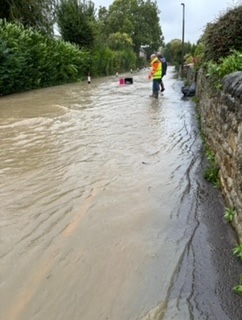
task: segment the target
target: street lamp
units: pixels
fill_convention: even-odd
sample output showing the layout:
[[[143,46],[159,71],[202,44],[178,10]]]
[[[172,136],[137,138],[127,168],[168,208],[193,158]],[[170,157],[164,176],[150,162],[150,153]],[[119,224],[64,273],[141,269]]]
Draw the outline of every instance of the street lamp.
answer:
[[[183,3],[180,4],[183,6],[183,11],[182,26],[182,55],[181,59],[182,57],[181,62],[181,77],[183,77],[184,61],[184,38],[185,22],[185,4]]]

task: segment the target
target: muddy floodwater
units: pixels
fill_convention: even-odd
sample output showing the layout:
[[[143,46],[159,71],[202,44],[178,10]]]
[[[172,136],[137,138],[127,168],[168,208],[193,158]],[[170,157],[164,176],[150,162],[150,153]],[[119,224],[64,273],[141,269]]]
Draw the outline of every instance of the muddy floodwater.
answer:
[[[1,320],[195,320],[242,320],[242,314],[238,298],[231,292],[231,306],[236,310],[230,314],[218,285],[219,278],[212,258],[215,251],[207,242],[211,233],[201,220],[202,213],[220,211],[220,220],[223,214],[223,204],[219,194],[202,181],[201,172],[203,168],[201,154],[202,144],[199,131],[195,104],[189,99],[183,99],[181,92],[182,81],[177,80],[174,68],[169,67],[167,75],[164,79],[166,90],[157,100],[149,97],[151,93],[151,83],[148,79],[148,69],[132,73],[133,84],[121,86],[116,76],[92,80],[90,84],[86,82],[54,87],[0,98],[0,207],[1,247],[0,310]],[[206,205],[206,201],[214,191],[218,204]],[[230,235],[231,247],[236,243],[231,230]],[[205,256],[196,255],[201,250]],[[204,274],[204,270],[209,270],[209,275]]]

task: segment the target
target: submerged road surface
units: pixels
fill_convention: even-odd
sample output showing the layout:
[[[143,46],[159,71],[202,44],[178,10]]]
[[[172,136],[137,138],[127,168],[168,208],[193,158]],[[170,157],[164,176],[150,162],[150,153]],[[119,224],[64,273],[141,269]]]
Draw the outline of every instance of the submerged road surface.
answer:
[[[151,84],[147,79],[148,69],[133,74],[134,84],[120,86],[118,78],[114,77],[92,80],[91,84],[83,83],[71,84],[4,97],[0,98],[0,215],[1,256],[0,263],[0,315],[1,320],[220,320],[242,320],[242,299],[231,290],[239,281],[239,275],[242,271],[241,263],[232,254],[232,248],[237,245],[233,230],[223,219],[224,207],[220,192],[203,180],[204,162],[195,104],[189,99],[183,99],[181,92],[182,81],[177,80],[174,69],[170,67],[164,79],[166,90],[158,100],[150,98]]]

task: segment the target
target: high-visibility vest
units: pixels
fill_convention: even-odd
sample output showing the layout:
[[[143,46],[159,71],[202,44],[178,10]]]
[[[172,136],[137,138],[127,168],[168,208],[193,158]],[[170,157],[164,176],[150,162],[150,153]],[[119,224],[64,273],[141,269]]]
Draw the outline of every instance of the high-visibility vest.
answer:
[[[152,72],[151,70],[151,75],[153,78],[154,79],[161,79],[162,75],[162,64],[160,60],[156,57],[151,61]]]

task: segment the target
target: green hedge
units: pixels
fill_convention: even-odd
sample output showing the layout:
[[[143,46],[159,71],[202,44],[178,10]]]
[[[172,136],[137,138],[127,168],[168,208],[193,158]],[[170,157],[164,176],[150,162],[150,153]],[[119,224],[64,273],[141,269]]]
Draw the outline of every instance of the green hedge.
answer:
[[[230,55],[232,51],[242,51],[242,4],[231,9],[224,14],[219,17],[216,22],[208,24],[205,31],[203,36],[203,40],[205,43],[205,60],[207,61],[211,60],[214,62],[218,63],[221,58],[224,58]]]
[[[79,81],[86,78],[88,71],[93,76],[98,76],[115,74],[118,71],[124,71],[134,67],[136,64],[136,55],[130,50],[120,52],[112,51],[105,46],[92,51],[80,50],[78,46],[70,43],[48,37],[32,29],[25,29],[23,26],[12,23],[8,23],[0,19],[0,95],[4,95],[12,93],[25,91],[33,89],[47,87],[66,83]]]

